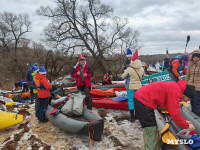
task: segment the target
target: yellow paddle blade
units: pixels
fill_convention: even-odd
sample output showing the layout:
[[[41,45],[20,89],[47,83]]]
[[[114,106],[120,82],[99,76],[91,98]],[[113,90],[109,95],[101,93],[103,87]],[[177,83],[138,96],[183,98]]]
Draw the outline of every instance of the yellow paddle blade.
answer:
[[[168,115],[168,111],[164,109],[163,110],[162,108],[161,113],[165,114],[166,112]]]
[[[183,106],[186,106],[187,104],[187,102],[182,102],[184,101],[180,102]]]
[[[176,139],[173,134],[169,131],[167,131],[162,137],[162,141],[165,143],[172,145],[177,145],[178,143],[177,144]]]
[[[162,135],[169,127],[169,123],[166,123],[166,124],[162,130],[161,133]]]

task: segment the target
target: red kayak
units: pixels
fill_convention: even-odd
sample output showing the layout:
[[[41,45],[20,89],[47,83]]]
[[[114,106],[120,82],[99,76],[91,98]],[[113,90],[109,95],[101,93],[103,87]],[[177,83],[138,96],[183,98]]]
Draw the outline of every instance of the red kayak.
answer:
[[[129,110],[128,107],[128,100],[120,101],[116,101],[112,99],[114,98],[93,98],[92,101],[92,106],[95,107],[107,108],[114,109]]]
[[[95,96],[106,97],[112,97],[110,96],[115,97],[116,97],[116,95],[115,91],[119,92],[123,91],[127,91],[126,90],[125,88],[112,88],[107,90],[97,89],[91,89],[90,92],[91,96]]]

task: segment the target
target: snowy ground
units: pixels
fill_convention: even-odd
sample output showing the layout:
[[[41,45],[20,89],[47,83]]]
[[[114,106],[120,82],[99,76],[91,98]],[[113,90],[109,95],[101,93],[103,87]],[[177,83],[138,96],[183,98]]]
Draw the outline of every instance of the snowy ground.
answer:
[[[93,110],[99,113],[104,119],[104,132],[100,141],[94,141],[94,145],[92,147],[89,137],[84,135],[78,135],[61,131],[61,130],[53,126],[50,122],[44,123],[39,123],[35,115],[35,111],[34,104],[27,106],[22,105],[18,106],[7,107],[0,105],[0,110],[11,112],[19,113],[24,115],[24,121],[20,124],[0,131],[0,149],[5,150],[9,149],[10,150],[29,150],[33,149],[58,150],[86,150],[90,149],[97,150],[143,150],[144,142],[143,144],[142,130],[138,120],[130,120],[128,111],[107,109],[94,108]],[[3,100],[10,101],[10,99],[3,97]]]

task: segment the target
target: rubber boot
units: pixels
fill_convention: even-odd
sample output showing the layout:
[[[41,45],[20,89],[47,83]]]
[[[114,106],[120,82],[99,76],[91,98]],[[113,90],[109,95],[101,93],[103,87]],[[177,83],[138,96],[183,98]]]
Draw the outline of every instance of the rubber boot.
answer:
[[[130,118],[132,119],[136,119],[135,114],[135,110],[133,109],[134,110],[130,110]]]
[[[144,127],[143,135],[145,150],[158,150],[160,149],[159,134],[157,126],[154,126],[150,127]]]

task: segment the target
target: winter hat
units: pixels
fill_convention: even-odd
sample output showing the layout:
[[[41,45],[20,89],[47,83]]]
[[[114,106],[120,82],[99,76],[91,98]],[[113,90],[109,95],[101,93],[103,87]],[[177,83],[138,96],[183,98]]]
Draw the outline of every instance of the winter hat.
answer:
[[[127,49],[127,57],[132,57],[133,56],[132,52],[128,47]]]
[[[138,52],[137,48],[131,59],[131,63],[138,59],[139,59]]]
[[[34,72],[35,70],[36,72],[39,71],[39,67],[34,65],[31,66]]]
[[[80,55],[79,60],[84,59],[85,60],[86,59],[84,55]]]
[[[200,58],[200,54],[198,53],[194,53],[192,56],[192,60],[194,56],[195,58],[195,56]]]
[[[39,67],[39,73],[42,74],[46,74],[47,73],[45,67],[46,66],[43,66]]]
[[[188,59],[187,55],[183,55],[183,57],[182,55],[180,59],[183,60],[187,61]]]
[[[186,89],[184,91],[184,95],[190,98],[191,99],[193,99],[195,96],[195,86],[193,85],[186,84]]]

